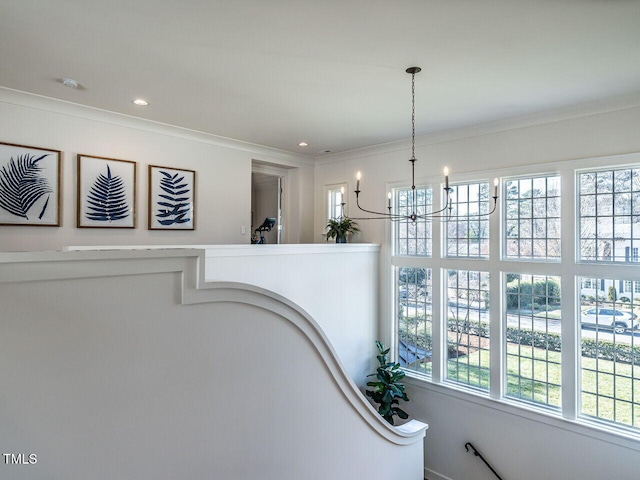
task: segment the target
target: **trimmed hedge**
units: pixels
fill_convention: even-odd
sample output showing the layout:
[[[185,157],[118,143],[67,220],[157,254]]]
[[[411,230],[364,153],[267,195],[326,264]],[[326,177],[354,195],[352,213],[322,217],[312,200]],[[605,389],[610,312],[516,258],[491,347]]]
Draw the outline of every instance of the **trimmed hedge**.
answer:
[[[559,283],[551,279],[544,281],[539,280],[532,283],[530,282],[514,280],[508,283],[506,289],[506,300],[508,309],[519,308],[530,308],[535,309],[544,305],[559,304],[560,294],[560,287]]]
[[[581,338],[582,356],[624,363],[640,364],[640,347],[634,347],[628,344],[621,344],[607,341]],[[511,327],[507,327],[506,334],[507,341],[511,343],[537,347],[559,352],[561,351],[561,339],[560,334],[521,330]],[[449,331],[474,335],[485,337],[489,337],[489,325],[485,322],[466,321],[457,323],[449,323]]]
[[[592,358],[596,358],[630,364],[636,364],[640,363],[640,347],[633,347],[628,344],[615,344],[611,342],[603,341],[596,342],[594,339],[582,339],[582,348],[583,356]]]

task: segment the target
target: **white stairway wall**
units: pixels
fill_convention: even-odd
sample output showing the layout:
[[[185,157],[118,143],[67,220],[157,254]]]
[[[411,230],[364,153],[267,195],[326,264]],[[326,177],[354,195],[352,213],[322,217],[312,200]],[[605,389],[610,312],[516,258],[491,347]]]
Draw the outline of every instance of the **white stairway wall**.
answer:
[[[411,433],[388,426],[364,399],[337,360],[329,343],[315,322],[290,301],[252,286],[202,282],[202,256],[192,252],[168,251],[78,252],[29,254],[0,254],[0,332],[0,374],[4,386],[0,393],[0,425],[3,452],[37,455],[37,463],[29,465],[0,464],[0,477],[15,480],[61,478],[157,480],[165,478],[206,479],[352,479],[361,475],[396,480],[422,479],[424,426]]]
[[[205,279],[244,282],[276,292],[298,304],[318,322],[330,340],[351,378],[361,387],[366,386],[366,375],[374,371],[377,364],[375,360],[378,316],[378,294],[379,246],[370,244],[318,244],[308,245],[207,246]]]
[[[189,246],[161,245],[67,247],[68,250],[83,251],[118,250],[173,250],[181,248],[203,249],[206,257],[203,275],[207,281],[241,282],[267,289],[293,301],[313,317],[327,335],[349,375],[361,389],[365,387],[368,374],[374,371],[377,365],[375,341],[377,337],[378,311],[379,245],[367,244],[323,244],[273,245],[193,245]]]

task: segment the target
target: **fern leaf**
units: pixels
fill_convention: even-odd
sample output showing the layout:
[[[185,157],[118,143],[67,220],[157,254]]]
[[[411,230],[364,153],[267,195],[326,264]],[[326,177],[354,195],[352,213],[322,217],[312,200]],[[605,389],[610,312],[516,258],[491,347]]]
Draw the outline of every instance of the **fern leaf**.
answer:
[[[38,217],[40,220],[43,217],[46,211],[50,199],[50,195],[46,200],[44,204]]]
[[[14,215],[28,220],[28,212],[43,195],[54,193],[46,177],[42,176],[42,167],[37,163],[50,154],[45,154],[38,157],[34,155],[25,154],[15,158],[11,157],[8,163],[0,168],[0,207]]]
[[[126,200],[125,186],[124,181],[120,176],[112,176],[109,165],[107,163],[107,175],[99,174],[88,194],[86,199],[87,207],[86,218],[93,221],[110,222],[127,218],[130,214],[129,207]]]
[[[189,200],[189,196],[184,195],[191,193],[187,183],[184,182],[184,176],[177,173],[173,175],[164,171],[159,171],[163,176],[160,180],[159,187],[164,193],[159,194],[160,200],[156,202],[159,208],[155,215],[159,224],[166,226],[177,224],[186,223],[192,220],[188,217],[189,209],[189,203],[184,203]]]

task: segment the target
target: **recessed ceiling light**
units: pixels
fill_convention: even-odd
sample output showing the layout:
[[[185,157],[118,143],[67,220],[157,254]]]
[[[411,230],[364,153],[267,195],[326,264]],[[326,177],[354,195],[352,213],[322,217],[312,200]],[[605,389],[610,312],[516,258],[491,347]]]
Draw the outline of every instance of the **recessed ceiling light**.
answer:
[[[307,147],[308,145],[308,143],[304,142],[300,142],[298,145],[301,147]]]
[[[148,102],[146,100],[138,98],[138,99],[131,100],[133,101],[131,102],[138,106],[147,106],[148,104]]]

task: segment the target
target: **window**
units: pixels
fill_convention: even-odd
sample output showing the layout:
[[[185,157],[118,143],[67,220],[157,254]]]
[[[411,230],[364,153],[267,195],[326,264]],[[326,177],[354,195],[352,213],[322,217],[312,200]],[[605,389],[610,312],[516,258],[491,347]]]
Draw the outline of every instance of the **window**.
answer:
[[[395,232],[396,255],[405,255],[428,256],[432,256],[432,223],[431,219],[417,219],[416,221],[406,220],[395,222]],[[432,192],[432,188],[416,188],[415,190],[409,189],[401,189],[395,191],[395,207],[394,211],[401,215],[410,215],[414,212],[418,215],[423,215],[427,212],[432,211],[433,205]]]
[[[519,274],[506,274],[506,340],[507,396],[552,407],[560,407],[561,391],[561,364],[560,360],[561,344],[560,324],[561,318],[560,278],[555,277]]]
[[[327,220],[340,217],[345,215],[344,206],[346,203],[346,198],[347,184],[337,184],[333,185],[325,186],[327,206]]]
[[[398,326],[398,361],[403,367],[429,375],[431,374],[432,336],[432,285],[430,269],[401,267],[396,269],[398,290],[397,298]]]
[[[447,337],[447,379],[462,384],[488,390],[489,386],[489,330],[488,326],[489,304],[489,276],[487,272],[460,270],[448,270],[445,277],[447,282],[447,302],[446,306],[448,330]]]
[[[579,259],[585,261],[608,262],[638,262],[638,249],[640,245],[640,168],[628,168],[581,172],[578,175],[580,234]]]
[[[504,187],[505,197],[505,258],[510,259],[539,259],[556,260],[560,258],[560,177],[556,175],[544,177],[512,179],[507,180]]]
[[[620,281],[612,279],[603,279],[608,291],[607,298],[585,298],[580,302],[581,343],[581,411],[582,415],[638,428],[640,424],[640,347],[637,336],[633,334],[638,329],[638,316],[636,312],[640,305],[632,299],[627,302],[621,302],[616,299],[615,286]]]
[[[446,224],[445,232],[446,236],[446,256],[451,257],[487,257],[489,253],[489,217],[485,215],[490,211],[489,196],[489,182],[453,185],[451,195],[451,208],[449,213],[452,218]]]
[[[522,167],[522,175],[502,179],[501,213],[490,217],[481,216],[491,207],[487,172],[452,185],[450,218],[431,221],[394,223],[390,263],[394,271],[395,310],[394,323],[399,361],[410,375],[466,393],[473,391],[472,401],[482,395],[489,401],[495,398],[546,417],[561,417],[585,425],[603,424],[619,433],[640,439],[640,275],[628,267],[640,262],[640,155],[635,155],[637,166],[617,166],[616,158],[554,163],[554,173],[547,172],[548,165]],[[440,190],[425,185],[415,190],[395,189],[396,210],[406,214],[419,209],[428,210],[442,202]],[[576,240],[567,253],[561,251],[561,237]]]

